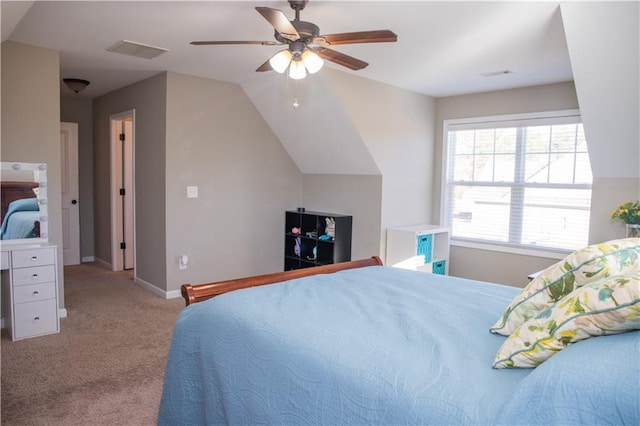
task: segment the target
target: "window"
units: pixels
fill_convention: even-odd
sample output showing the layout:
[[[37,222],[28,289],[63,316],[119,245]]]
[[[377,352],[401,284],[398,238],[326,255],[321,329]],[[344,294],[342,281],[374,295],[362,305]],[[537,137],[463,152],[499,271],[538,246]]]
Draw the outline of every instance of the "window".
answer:
[[[573,250],[587,245],[589,224],[592,176],[586,141],[580,116],[576,110],[553,113],[445,121],[445,148],[446,168],[443,192],[443,215],[446,225],[450,227],[453,239],[483,242],[527,248],[541,248]]]

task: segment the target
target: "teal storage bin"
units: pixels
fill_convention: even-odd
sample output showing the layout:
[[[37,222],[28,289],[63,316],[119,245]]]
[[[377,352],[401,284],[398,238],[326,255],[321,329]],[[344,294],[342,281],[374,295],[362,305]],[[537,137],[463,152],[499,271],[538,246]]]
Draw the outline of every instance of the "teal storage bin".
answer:
[[[438,274],[445,275],[446,273],[446,263],[445,259],[440,261],[434,262],[432,265],[432,271],[434,274]]]
[[[425,234],[423,235],[417,235],[417,255],[424,255],[424,264],[431,262],[432,256],[432,242],[433,234]]]

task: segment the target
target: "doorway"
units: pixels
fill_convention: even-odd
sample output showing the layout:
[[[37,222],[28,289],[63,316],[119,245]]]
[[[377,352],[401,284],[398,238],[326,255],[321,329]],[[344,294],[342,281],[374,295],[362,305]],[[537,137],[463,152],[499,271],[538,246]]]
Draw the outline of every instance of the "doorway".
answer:
[[[134,176],[135,115],[134,109],[110,116],[111,128],[110,140],[111,144],[111,227],[112,233],[111,237],[112,271],[130,270],[135,268],[135,216],[134,193],[135,189]]]

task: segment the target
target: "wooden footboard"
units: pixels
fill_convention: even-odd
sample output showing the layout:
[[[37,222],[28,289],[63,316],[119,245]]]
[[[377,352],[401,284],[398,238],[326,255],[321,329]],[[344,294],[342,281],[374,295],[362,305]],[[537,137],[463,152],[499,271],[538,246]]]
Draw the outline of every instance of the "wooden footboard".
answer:
[[[237,279],[195,285],[189,284],[183,284],[181,287],[181,293],[185,300],[187,306],[194,303],[199,302],[230,291],[269,284],[320,274],[328,274],[344,270],[372,266],[381,266],[383,263],[379,257],[375,256],[368,259],[325,265],[269,274]]]

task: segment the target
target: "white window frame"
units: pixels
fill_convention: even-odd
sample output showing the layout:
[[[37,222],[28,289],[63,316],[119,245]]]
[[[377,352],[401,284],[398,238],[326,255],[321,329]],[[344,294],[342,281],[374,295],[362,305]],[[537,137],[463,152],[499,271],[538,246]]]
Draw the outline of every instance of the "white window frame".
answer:
[[[446,215],[446,208],[448,201],[447,180],[449,164],[448,160],[449,156],[448,136],[450,127],[456,127],[458,131],[466,126],[470,128],[477,129],[482,127],[491,128],[502,122],[516,122],[520,125],[527,125],[527,121],[533,120],[548,119],[550,124],[554,122],[561,122],[563,117],[572,118],[577,117],[582,118],[578,109],[555,111],[475,117],[459,119],[449,119],[443,120],[443,136],[442,162],[440,215],[442,224],[444,224]],[[450,245],[455,246],[515,254],[555,259],[563,259],[573,251],[565,250],[557,248],[534,248],[498,242],[472,241],[451,236]]]

